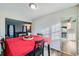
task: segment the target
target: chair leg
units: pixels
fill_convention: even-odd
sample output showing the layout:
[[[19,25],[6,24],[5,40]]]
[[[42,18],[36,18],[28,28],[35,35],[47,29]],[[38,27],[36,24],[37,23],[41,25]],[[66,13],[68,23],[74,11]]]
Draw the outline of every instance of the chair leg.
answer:
[[[42,52],[42,56],[44,56],[44,41],[43,43],[43,47]]]
[[[35,49],[34,51],[34,57],[35,55]]]
[[[36,42],[34,48],[34,54],[33,52],[34,56],[35,56],[36,51],[35,53],[36,47]]]
[[[48,43],[48,56],[50,56],[50,45]]]

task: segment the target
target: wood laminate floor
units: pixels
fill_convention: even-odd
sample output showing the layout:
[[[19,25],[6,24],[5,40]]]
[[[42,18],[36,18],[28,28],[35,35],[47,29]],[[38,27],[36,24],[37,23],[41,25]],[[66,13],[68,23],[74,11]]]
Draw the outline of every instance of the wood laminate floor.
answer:
[[[55,51],[57,50],[50,49],[50,56],[72,56],[74,55],[69,55],[61,52]],[[48,56],[48,51],[46,46],[44,49],[44,56]]]

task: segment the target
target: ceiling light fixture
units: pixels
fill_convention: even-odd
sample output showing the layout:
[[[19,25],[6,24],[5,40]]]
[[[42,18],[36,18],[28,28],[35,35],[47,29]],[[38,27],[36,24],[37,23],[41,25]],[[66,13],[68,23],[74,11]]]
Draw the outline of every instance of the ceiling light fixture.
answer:
[[[37,9],[37,5],[34,3],[30,3],[29,6],[31,9]]]

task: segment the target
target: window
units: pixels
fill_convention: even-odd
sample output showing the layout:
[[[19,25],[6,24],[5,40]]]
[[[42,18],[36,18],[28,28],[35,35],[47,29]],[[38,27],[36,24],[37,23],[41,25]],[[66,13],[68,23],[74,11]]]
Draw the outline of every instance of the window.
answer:
[[[51,36],[52,34],[51,38],[52,36],[52,40],[56,40],[61,39],[61,24],[59,23],[57,24],[52,26],[51,29]]]
[[[59,22],[58,24],[52,25],[51,28],[51,37],[53,41],[51,45],[51,48],[58,49],[56,50],[61,50],[61,45],[60,47],[61,43],[61,24]]]

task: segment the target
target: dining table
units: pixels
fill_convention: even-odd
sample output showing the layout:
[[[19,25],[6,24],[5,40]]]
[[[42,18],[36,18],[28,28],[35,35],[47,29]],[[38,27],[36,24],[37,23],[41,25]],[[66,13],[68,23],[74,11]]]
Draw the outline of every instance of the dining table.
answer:
[[[46,41],[49,45],[51,41],[50,38],[48,38],[38,35],[31,35],[33,36],[32,40],[25,40],[24,41],[23,36],[13,38],[9,38],[5,40],[5,51],[4,55],[7,56],[24,56],[33,50],[35,45],[35,41],[43,39],[45,43]]]

